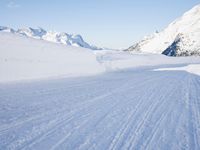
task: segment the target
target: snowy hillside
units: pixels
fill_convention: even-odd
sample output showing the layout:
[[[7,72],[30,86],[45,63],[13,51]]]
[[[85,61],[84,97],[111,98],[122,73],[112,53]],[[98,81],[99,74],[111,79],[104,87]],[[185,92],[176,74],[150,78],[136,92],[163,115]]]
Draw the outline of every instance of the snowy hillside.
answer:
[[[0,32],[0,150],[90,150],[88,149],[100,150],[200,150],[200,144],[200,61],[199,57],[169,57],[159,54],[149,54],[137,53],[131,54],[128,52],[112,50],[91,51],[89,49],[58,44],[39,39],[48,35],[43,29],[27,31],[27,36],[21,36],[25,31],[18,31],[22,34],[14,34],[9,32],[16,32],[9,28],[0,28],[6,32]],[[183,43],[186,39],[179,35],[177,39],[177,43]],[[66,34],[63,34],[61,39],[65,40]],[[80,40],[80,36],[74,37],[72,37]]]
[[[106,71],[115,71],[142,66],[151,66],[171,64],[199,63],[200,63],[199,58],[192,57],[184,58],[170,58],[163,55],[157,54],[136,54],[134,55],[127,52],[111,50],[92,51],[88,49],[70,46],[63,45],[36,39],[30,38],[16,34],[9,33],[11,29],[7,28],[8,32],[0,32],[0,82],[1,82],[36,79],[47,78],[51,77],[56,78],[61,76],[64,77],[81,76],[97,74],[102,73]],[[41,30],[37,35],[42,34],[45,32]]]
[[[107,71],[115,71],[124,70],[141,67],[148,67],[164,65],[176,65],[195,64],[199,64],[200,62],[200,61],[199,57],[192,56],[188,57],[168,57],[164,55],[158,54],[149,54],[137,53],[131,54],[128,52],[112,50],[104,50],[100,51],[95,51],[96,56],[98,61],[99,62],[104,66]],[[199,71],[200,69],[200,68],[198,69]]]
[[[166,29],[158,33],[155,33],[151,35],[146,37],[142,40],[129,48],[127,49],[130,51],[154,53],[158,53],[160,54],[162,53],[166,55],[175,56],[200,55],[200,5],[198,5],[193,8],[187,12],[180,18],[171,23]]]
[[[88,75],[100,73],[104,71],[104,68],[97,62],[96,57],[89,49],[80,48],[47,42],[42,40],[38,40],[5,32],[0,32],[0,82],[13,81],[17,80],[30,79],[34,79],[51,77],[64,76],[75,76]]]
[[[33,82],[34,81],[10,84],[0,84],[0,140],[0,150],[87,150],[91,149],[98,150],[193,150],[200,150],[200,134],[199,130],[200,124],[200,76],[188,72],[196,66],[187,67],[176,65],[170,65],[168,68],[160,66],[148,67],[140,67],[135,69],[118,72],[114,72],[91,77],[81,78],[73,78],[49,80]],[[173,71],[169,69],[176,67]],[[199,69],[198,65],[195,69]]]
[[[3,32],[8,32],[16,34],[20,34],[25,36],[37,39],[40,39],[52,42],[59,43],[66,45],[80,47],[82,47],[94,50],[100,50],[102,49],[95,46],[91,45],[84,41],[81,35],[76,35],[70,34],[63,32],[47,31],[41,28],[33,29],[35,28],[26,28],[18,29],[16,32],[14,29],[6,27],[0,26],[0,31]]]

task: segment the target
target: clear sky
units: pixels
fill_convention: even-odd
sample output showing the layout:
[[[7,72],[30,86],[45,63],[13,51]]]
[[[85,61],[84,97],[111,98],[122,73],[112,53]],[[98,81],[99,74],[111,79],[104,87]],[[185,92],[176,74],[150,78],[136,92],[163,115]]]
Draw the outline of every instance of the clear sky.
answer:
[[[186,11],[190,9],[194,6],[200,3],[200,0],[0,0],[0,25],[16,28],[27,27],[42,27],[48,30],[63,31],[76,34],[81,34],[86,41],[101,47],[118,48],[126,48],[132,45],[136,41],[142,38],[144,35],[153,33],[157,30],[159,31],[166,27],[170,22],[179,17]]]

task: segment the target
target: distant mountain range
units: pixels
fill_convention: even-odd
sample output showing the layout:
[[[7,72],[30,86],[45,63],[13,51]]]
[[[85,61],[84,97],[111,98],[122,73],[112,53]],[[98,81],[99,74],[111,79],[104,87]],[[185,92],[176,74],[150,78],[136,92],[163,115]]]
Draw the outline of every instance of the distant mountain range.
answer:
[[[59,43],[61,44],[73,46],[86,48],[94,50],[99,50],[103,49],[93,45],[91,45],[84,41],[81,35],[76,35],[70,34],[63,32],[61,32],[47,31],[41,28],[39,28],[35,29],[30,27],[28,28],[24,28],[16,30],[13,29],[8,27],[2,26],[0,26],[0,31],[3,32],[10,32],[10,33],[23,35],[32,38],[39,39],[52,42]]]
[[[159,53],[162,54],[160,53],[170,56],[183,56],[200,55],[200,5],[198,5],[193,8],[187,12],[181,17],[176,20],[170,24],[167,28],[160,32],[157,32],[149,36],[144,37],[144,39],[143,39],[127,49],[128,51],[135,52]]]
[[[169,56],[192,56],[196,55],[200,56],[200,5],[197,5],[187,12],[183,14],[183,16],[177,19],[170,24],[163,31],[154,33],[154,34],[144,37],[141,41],[137,42],[132,46],[125,50],[132,53],[137,52],[154,53],[163,54]],[[36,39],[39,39],[56,43],[73,46],[86,48],[94,50],[101,50],[107,48],[100,48],[96,46],[91,45],[84,41],[81,35],[77,35],[69,34],[65,32],[61,32],[47,31],[41,28],[37,28],[35,29],[30,27],[28,28],[24,28],[16,30],[8,27],[0,26],[0,32],[8,32]]]

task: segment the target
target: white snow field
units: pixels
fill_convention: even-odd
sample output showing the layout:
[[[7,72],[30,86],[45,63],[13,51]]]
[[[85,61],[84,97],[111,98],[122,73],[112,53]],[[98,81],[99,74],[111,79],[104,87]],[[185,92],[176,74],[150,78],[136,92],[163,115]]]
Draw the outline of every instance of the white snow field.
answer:
[[[145,53],[137,53],[131,54],[128,52],[119,51],[113,50],[103,50],[99,51],[95,51],[94,53],[96,54],[98,62],[99,62],[105,67],[106,71],[111,72],[109,71],[125,70],[129,68],[135,68],[147,66],[151,66],[170,65],[178,65],[195,64],[199,64],[200,62],[200,57],[191,56],[189,57],[168,57],[164,55],[159,54]],[[197,66],[193,69],[195,70],[199,70],[199,66]]]
[[[160,68],[155,70],[155,71],[159,71],[174,70],[182,70],[195,74],[200,75],[200,64],[191,64],[186,66],[180,67],[166,68]]]
[[[0,82],[14,81],[18,80],[31,79],[36,79],[49,77],[64,76],[79,76],[92,75],[104,72],[104,68],[97,62],[96,57],[91,50],[87,49],[57,44],[40,40],[29,38],[22,36],[4,32],[0,32]]]
[[[1,45],[0,43],[0,150],[87,150],[91,149],[102,150],[153,150],[157,149],[168,150],[177,150],[181,149],[196,150],[200,150],[200,70],[200,57],[182,57],[178,58],[161,55],[151,54],[131,54],[119,51],[97,51],[93,52],[86,49],[60,45],[38,40],[21,37],[7,33],[2,33],[0,36]]]
[[[4,150],[17,149],[59,150],[78,149],[82,150],[95,149],[99,150],[124,149],[148,149],[153,150],[158,149],[167,150],[172,149],[176,150],[179,149],[200,150],[200,76],[183,71],[154,71],[154,69],[160,67],[142,67],[140,68],[117,72],[112,72],[97,76],[90,77],[58,79],[41,81],[14,83],[0,85],[0,149]],[[165,67],[174,67],[174,65],[169,65]]]

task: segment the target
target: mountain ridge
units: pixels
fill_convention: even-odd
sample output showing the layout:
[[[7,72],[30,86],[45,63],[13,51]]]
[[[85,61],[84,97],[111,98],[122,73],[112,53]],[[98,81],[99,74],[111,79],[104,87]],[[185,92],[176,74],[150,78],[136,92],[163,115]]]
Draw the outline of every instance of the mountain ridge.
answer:
[[[36,39],[39,39],[51,42],[67,45],[71,46],[80,47],[86,48],[94,50],[100,50],[104,49],[90,44],[84,41],[84,40],[81,35],[77,34],[78,35],[71,34],[67,34],[69,33],[64,32],[48,31],[40,27],[36,28],[29,27],[23,28],[22,28],[15,30],[11,28],[3,26],[0,26],[0,32],[9,32],[15,34],[19,34],[28,37]]]
[[[164,54],[170,56],[185,56],[196,55],[200,55],[200,39],[197,37],[200,37],[200,5],[196,5],[191,9],[183,14],[182,16],[171,23],[163,30],[160,32],[152,34],[143,38],[141,41],[137,42],[132,46],[127,49],[128,51],[133,52],[140,52],[155,53]],[[180,38],[180,40],[177,39]]]

